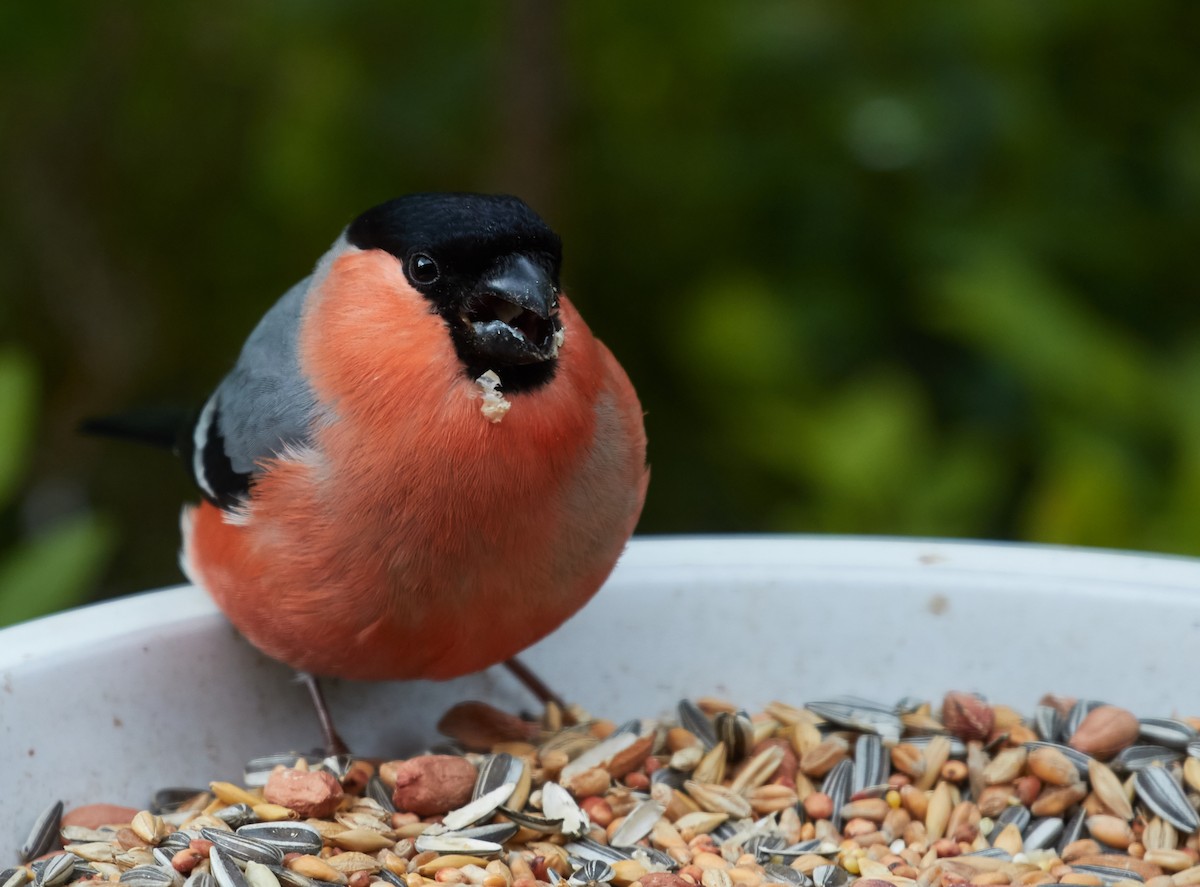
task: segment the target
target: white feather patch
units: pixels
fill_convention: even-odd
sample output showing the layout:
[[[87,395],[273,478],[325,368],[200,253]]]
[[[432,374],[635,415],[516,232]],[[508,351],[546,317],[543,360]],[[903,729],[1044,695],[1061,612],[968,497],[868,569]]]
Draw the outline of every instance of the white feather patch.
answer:
[[[194,518],[195,506],[186,505],[181,509],[180,518],[180,523],[182,542],[179,552],[179,564],[182,572],[189,582],[198,587],[203,588],[198,572],[195,568],[190,556],[191,540]]]
[[[213,499],[217,498],[206,476],[204,469],[204,451],[208,441],[208,437],[216,407],[216,398],[214,394],[205,404],[196,423],[193,433],[193,473],[197,483],[208,496]]]

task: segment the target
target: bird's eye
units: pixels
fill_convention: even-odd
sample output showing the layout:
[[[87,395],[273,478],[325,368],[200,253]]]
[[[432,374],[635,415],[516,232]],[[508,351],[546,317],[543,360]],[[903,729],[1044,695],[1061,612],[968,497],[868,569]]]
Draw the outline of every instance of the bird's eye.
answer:
[[[409,260],[409,275],[416,284],[428,285],[437,281],[440,275],[439,267],[433,258],[423,253],[414,253]]]

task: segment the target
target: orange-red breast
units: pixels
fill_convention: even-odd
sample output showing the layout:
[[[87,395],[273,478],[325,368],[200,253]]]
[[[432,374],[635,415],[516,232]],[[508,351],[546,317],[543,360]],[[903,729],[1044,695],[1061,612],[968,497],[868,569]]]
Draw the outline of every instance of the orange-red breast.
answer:
[[[206,501],[184,510],[182,559],[187,576],[210,593],[235,626],[263,652],[304,672],[358,679],[451,678],[503,661],[553,630],[588,601],[611,571],[640,514],[648,478],[641,406],[625,372],[560,290],[561,241],[535,213],[515,197],[468,194],[416,194],[371,208],[350,224],[313,270],[270,309],[249,337],[235,366],[203,407],[190,438],[188,462]]]

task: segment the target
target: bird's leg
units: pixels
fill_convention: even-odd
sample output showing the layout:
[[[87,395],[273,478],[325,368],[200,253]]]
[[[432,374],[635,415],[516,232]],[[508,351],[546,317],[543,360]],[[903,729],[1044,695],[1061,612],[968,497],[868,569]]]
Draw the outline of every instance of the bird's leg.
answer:
[[[349,753],[349,749],[339,735],[336,730],[317,677],[309,672],[297,672],[298,678],[307,688],[319,721],[325,744],[325,754],[330,755],[340,755]]]
[[[505,661],[504,665],[544,706],[554,703],[565,716],[569,718],[567,704],[535,674],[517,658],[513,657]]]

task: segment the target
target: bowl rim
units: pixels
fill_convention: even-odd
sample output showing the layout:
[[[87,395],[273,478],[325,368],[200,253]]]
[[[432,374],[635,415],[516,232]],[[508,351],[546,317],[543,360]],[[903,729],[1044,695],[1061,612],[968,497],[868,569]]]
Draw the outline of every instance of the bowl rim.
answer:
[[[1123,595],[1131,591],[1193,598],[1200,593],[1200,558],[1173,554],[1038,543],[914,537],[801,534],[638,535],[629,542],[608,584],[618,588],[629,583],[681,585],[742,580],[759,583],[783,581],[794,575],[843,582],[875,582],[889,587],[910,585],[915,581],[953,584],[968,592],[975,587],[1012,587],[1015,591],[1039,582],[1063,593]],[[200,619],[225,620],[205,591],[193,585],[182,584],[88,604],[0,629],[0,670],[15,668],[40,657],[78,654],[82,644],[111,643],[132,635]]]

